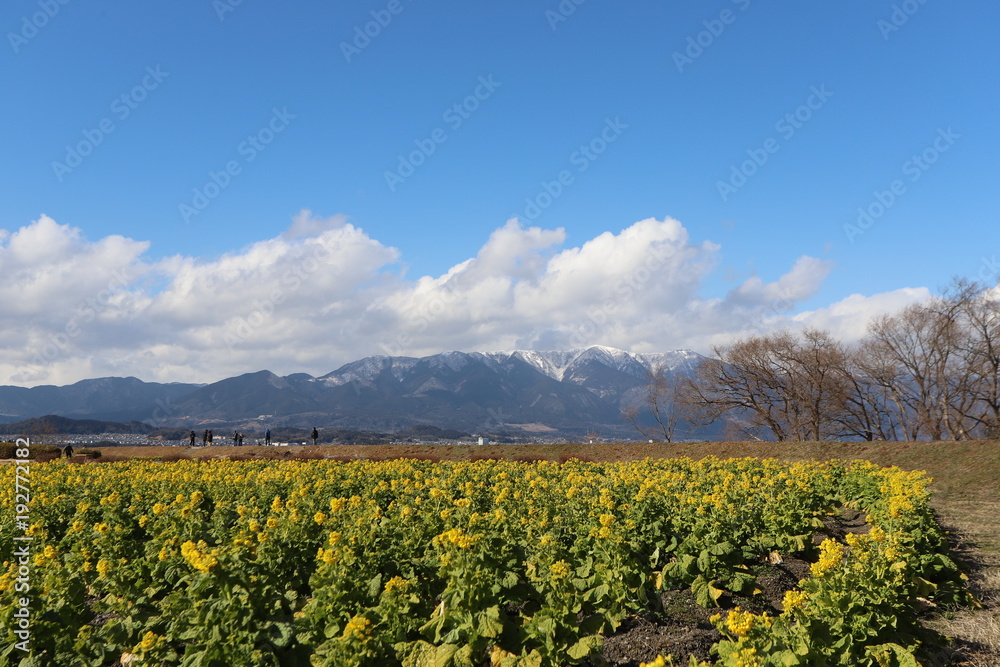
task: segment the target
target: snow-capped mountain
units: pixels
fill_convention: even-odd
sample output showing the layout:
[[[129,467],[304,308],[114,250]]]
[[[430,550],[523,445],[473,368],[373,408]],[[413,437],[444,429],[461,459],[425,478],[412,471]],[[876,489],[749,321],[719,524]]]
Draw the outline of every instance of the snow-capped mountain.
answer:
[[[659,365],[668,371],[691,371],[701,356],[690,350],[679,350],[667,353],[639,354],[604,346],[592,346],[562,351],[517,350],[509,352],[487,353],[498,358],[516,356],[533,366],[540,372],[559,381],[563,380],[568,370],[578,365],[592,361],[623,373],[644,375]]]
[[[303,372],[281,377],[265,370],[201,386],[157,385],[132,379],[132,390],[147,398],[146,408],[131,402],[126,410],[115,410],[114,417],[192,425],[208,422],[241,422],[269,414],[274,425],[364,428],[393,431],[421,424],[479,432],[507,429],[578,431],[593,429],[626,432],[621,415],[622,406],[636,398],[654,368],[682,374],[691,373],[701,357],[688,349],[656,354],[638,354],[609,347],[597,346],[563,351],[448,352],[419,358],[378,355],[354,361],[318,378]],[[48,387],[43,390],[0,387],[0,413],[26,418],[53,413],[100,419],[110,414],[104,406],[117,403],[113,396],[90,395],[87,400],[93,411],[70,399],[80,393],[73,387]],[[117,383],[88,381],[93,393]]]

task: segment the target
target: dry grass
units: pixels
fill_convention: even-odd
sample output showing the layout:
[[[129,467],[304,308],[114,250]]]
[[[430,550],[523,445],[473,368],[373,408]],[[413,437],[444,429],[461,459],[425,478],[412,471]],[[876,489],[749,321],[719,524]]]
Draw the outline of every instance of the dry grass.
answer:
[[[660,444],[637,443],[623,444],[506,446],[502,445],[472,446],[422,445],[380,446],[333,446],[270,448],[257,446],[236,448],[217,446],[202,448],[159,447],[103,448],[103,461],[135,457],[190,458],[328,458],[343,461],[361,458],[382,459],[402,458],[449,461],[486,459],[567,461],[572,458],[593,461],[618,461],[655,457],[767,457],[788,460],[866,459],[882,465],[894,465],[906,470],[925,470],[935,479],[933,505],[943,526],[949,530],[955,552],[970,576],[970,589],[981,603],[982,609],[946,611],[927,621],[928,625],[954,640],[950,649],[933,659],[934,664],[973,667],[1000,667],[1000,484],[1000,443],[993,441],[964,442],[884,443],[753,443],[739,442]]]
[[[943,526],[949,530],[955,555],[966,566],[970,578],[969,587],[981,604],[981,609],[946,612],[929,621],[928,625],[954,640],[951,664],[973,667],[995,667],[1000,664],[1000,500],[996,493],[982,492],[976,498],[970,490],[957,499],[942,494],[935,498],[934,505]]]

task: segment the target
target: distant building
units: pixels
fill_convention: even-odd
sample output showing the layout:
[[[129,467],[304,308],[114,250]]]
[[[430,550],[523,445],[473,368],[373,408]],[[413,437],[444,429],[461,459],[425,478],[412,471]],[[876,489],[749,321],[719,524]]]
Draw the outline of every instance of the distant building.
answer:
[[[482,446],[483,445],[488,445],[489,443],[489,438],[487,437],[480,436],[478,439],[478,444]]]

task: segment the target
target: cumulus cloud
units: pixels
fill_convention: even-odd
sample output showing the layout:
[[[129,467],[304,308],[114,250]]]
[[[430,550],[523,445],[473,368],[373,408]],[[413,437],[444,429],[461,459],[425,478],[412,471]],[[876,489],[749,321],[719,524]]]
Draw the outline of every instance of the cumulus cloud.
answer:
[[[148,260],[149,244],[115,235],[89,242],[79,230],[44,216],[13,233],[0,230],[0,268],[5,278],[0,289],[5,305],[0,337],[0,370],[14,385],[64,384],[88,377],[131,374],[147,381],[207,382],[264,368],[283,374],[302,371],[320,375],[368,354],[423,355],[449,350],[554,349],[602,344],[645,352],[689,347],[704,352],[735,337],[780,328],[817,325],[845,338],[858,337],[871,313],[888,311],[927,295],[927,290],[902,290],[869,297],[854,295],[823,309],[795,314],[796,306],[816,293],[832,267],[828,261],[802,256],[775,282],[751,277],[719,299],[698,296],[704,278],[718,266],[721,247],[709,241],[694,241],[679,220],[649,218],[567,249],[565,231],[526,226],[514,218],[492,232],[476,256],[458,261],[443,275],[406,279],[399,251],[372,238],[341,215],[324,218],[303,210],[284,233],[212,259],[182,256]]]
[[[790,328],[806,327],[830,331],[835,338],[848,343],[856,342],[865,335],[868,322],[878,315],[900,311],[909,305],[924,301],[931,297],[931,291],[926,288],[903,288],[894,291],[868,296],[853,294],[824,308],[799,313],[789,318]]]

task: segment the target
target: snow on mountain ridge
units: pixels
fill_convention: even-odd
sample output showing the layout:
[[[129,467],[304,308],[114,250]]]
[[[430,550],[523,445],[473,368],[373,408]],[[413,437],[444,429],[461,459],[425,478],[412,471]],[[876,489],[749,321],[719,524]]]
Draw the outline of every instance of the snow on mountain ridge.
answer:
[[[497,370],[503,368],[512,358],[516,358],[533,367],[541,373],[558,381],[563,381],[567,371],[578,362],[593,360],[619,371],[634,374],[635,363],[649,370],[660,364],[670,371],[689,365],[701,356],[690,350],[677,350],[665,353],[634,353],[611,347],[596,345],[568,350],[513,350],[490,352],[466,352],[452,351],[420,358],[414,357],[375,355],[348,364],[316,380],[328,385],[339,385],[361,380],[371,380],[387,367],[395,378],[401,382],[407,372],[423,361],[458,372],[474,358]]]
[[[614,369],[624,372],[628,372],[629,367],[637,363],[647,370],[651,370],[655,366],[661,364],[668,370],[674,370],[701,356],[690,350],[680,350],[664,353],[640,354],[606,346],[595,345],[590,347],[565,350],[513,350],[483,354],[503,361],[516,356],[534,367],[542,373],[559,381],[564,379],[566,371],[577,362],[588,358],[596,360]]]

